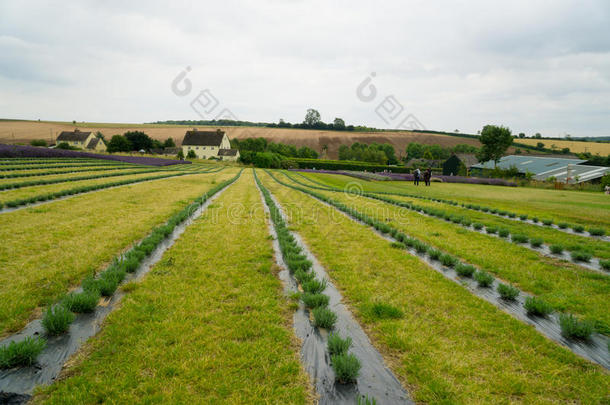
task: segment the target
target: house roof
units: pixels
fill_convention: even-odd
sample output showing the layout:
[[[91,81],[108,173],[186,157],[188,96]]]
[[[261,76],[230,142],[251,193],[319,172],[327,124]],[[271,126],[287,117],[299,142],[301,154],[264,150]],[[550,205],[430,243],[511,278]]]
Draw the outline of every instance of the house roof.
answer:
[[[100,139],[96,137],[94,137],[89,143],[86,147],[88,149],[95,149]]]
[[[478,163],[478,160],[474,154],[456,154],[456,155],[464,165],[468,168]]]
[[[225,133],[219,130],[215,131],[199,131],[195,129],[190,131],[187,131],[183,140],[182,145],[201,146],[220,146]]]
[[[512,167],[516,167],[519,173],[525,173],[529,172],[535,175],[539,175],[559,169],[564,169],[569,165],[578,165],[586,162],[586,160],[577,159],[561,158],[538,157],[523,155],[509,155],[501,158],[497,165],[500,169],[509,169]],[[473,167],[477,168],[494,169],[494,161],[489,161],[474,165]]]
[[[77,129],[73,131],[62,131],[57,138],[57,141],[60,142],[64,141],[65,142],[84,141],[90,136],[91,132],[82,132]]]
[[[515,166],[520,173],[524,173],[531,172],[536,180],[545,180],[551,177],[556,178],[556,181],[565,182],[569,172],[569,183],[579,183],[592,180],[601,177],[610,172],[610,168],[606,167],[583,165],[587,160],[578,159],[541,157],[514,155],[510,155],[501,158],[497,165],[502,169],[508,169]],[[494,169],[493,161],[489,161],[472,166],[478,168]]]
[[[218,156],[236,156],[238,151],[237,149],[220,149],[218,152]]]

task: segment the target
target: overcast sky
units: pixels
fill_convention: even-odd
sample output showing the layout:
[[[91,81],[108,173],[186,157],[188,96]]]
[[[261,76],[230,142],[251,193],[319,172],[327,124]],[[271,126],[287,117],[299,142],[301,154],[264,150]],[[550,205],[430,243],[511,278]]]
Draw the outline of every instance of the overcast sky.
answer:
[[[285,0],[219,1],[52,1],[4,0],[0,2],[0,117],[7,118],[107,122],[146,122],[170,119],[213,119],[219,114],[254,121],[302,121],[307,108],[316,108],[327,122],[341,116],[348,123],[391,128],[415,122],[428,129],[477,133],[487,123],[507,125],[516,133],[583,136],[610,135],[610,1],[517,0],[509,1],[289,1]]]

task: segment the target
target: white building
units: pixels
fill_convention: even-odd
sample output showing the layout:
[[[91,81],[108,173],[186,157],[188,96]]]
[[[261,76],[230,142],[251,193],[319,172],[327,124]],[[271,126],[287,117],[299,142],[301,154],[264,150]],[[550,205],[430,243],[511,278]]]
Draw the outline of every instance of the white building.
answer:
[[[235,149],[231,149],[229,138],[225,133],[219,129],[215,131],[201,131],[194,129],[186,132],[182,144],[182,149],[185,157],[188,156],[189,151],[194,151],[195,155],[200,159],[208,159],[212,157],[222,160],[237,160],[239,157],[239,151]]]

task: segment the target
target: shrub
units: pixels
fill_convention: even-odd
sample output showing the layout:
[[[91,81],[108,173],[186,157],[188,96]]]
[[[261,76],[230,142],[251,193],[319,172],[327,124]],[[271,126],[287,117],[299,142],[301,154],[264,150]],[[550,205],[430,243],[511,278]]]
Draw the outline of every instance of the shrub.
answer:
[[[463,219],[463,217],[459,216],[452,216],[451,218],[451,222],[455,223],[458,224],[456,223],[461,223]]]
[[[498,213],[498,210],[494,208],[490,209],[490,211],[493,215],[494,214]]]
[[[500,237],[501,237],[505,238],[509,236],[510,233],[508,229],[502,228],[503,229],[499,229],[498,233]]]
[[[600,260],[599,262],[602,269],[609,271],[610,271],[610,260]]]
[[[560,314],[560,325],[562,332],[564,336],[569,338],[586,339],[593,333],[594,327],[593,323],[585,320],[580,320],[571,314]]]
[[[361,366],[360,362],[357,357],[352,354],[341,354],[339,355],[333,355],[331,358],[331,363],[335,376],[336,380],[341,383],[348,383],[356,380],[357,376],[358,377]]]
[[[569,225],[567,223],[561,222],[562,223],[558,223],[557,225],[559,229],[567,229]]]
[[[511,212],[509,212],[508,215],[509,218],[515,218],[516,216],[516,214]]]
[[[38,356],[46,346],[46,342],[44,339],[37,337],[26,337],[23,341],[17,342],[11,342],[7,345],[0,347],[0,368],[5,369],[12,368],[18,366],[29,366],[33,364]]]
[[[402,317],[404,313],[400,309],[393,306],[389,304],[380,302],[376,302],[371,306],[371,311],[374,317],[378,319],[398,319]]]
[[[541,299],[536,297],[527,297],[525,301],[524,306],[528,314],[532,315],[541,316],[545,316],[551,313],[553,310],[552,306],[547,303]]]
[[[47,146],[47,142],[45,140],[41,139],[38,139],[30,141],[30,145],[32,146],[45,147]]]
[[[331,333],[328,338],[328,343],[327,345],[329,354],[332,355],[344,354],[348,351],[352,344],[352,340],[349,336],[343,339],[337,334]]]
[[[317,294],[320,293],[326,289],[327,283],[326,279],[320,280],[315,279],[313,280],[312,280],[302,284],[302,286],[303,290],[307,293],[313,294]]]
[[[417,253],[422,254],[426,253],[428,250],[428,246],[424,243],[420,241],[416,241],[413,247],[414,247]]]
[[[323,307],[319,307],[312,310],[314,321],[315,326],[322,328],[328,329],[332,329],[337,319],[337,315],[333,312],[327,308]]]
[[[43,316],[42,321],[42,325],[48,335],[58,335],[64,333],[69,329],[69,325],[74,321],[75,315],[63,305],[60,304],[49,307]]]
[[[474,274],[475,270],[474,266],[468,264],[458,263],[455,267],[457,274],[463,277],[470,277]]]
[[[516,243],[527,243],[529,239],[526,235],[520,234],[513,234],[511,237],[512,241]]]
[[[546,219],[542,220],[543,225],[547,226],[551,226],[553,224],[553,220],[549,219]]]
[[[474,223],[472,224],[474,225],[472,225],[475,230],[480,230],[482,229],[484,225],[480,223],[476,222]]]
[[[440,258],[439,259],[442,265],[449,267],[454,267],[457,262],[457,259],[452,256],[448,254],[442,254]]]
[[[302,285],[313,280],[315,278],[315,274],[311,271],[297,270],[294,274],[295,279]]]
[[[573,261],[589,262],[591,260],[592,256],[592,255],[585,252],[579,251],[571,251],[570,254]]]
[[[538,247],[542,246],[543,242],[544,241],[540,238],[532,238],[530,241],[531,246],[534,247],[538,248]]]
[[[574,232],[578,233],[582,233],[584,230],[584,226],[580,225],[574,225],[572,228]]]
[[[428,252],[429,257],[433,260],[439,260],[439,259],[442,254],[442,252],[436,249],[431,248]]]
[[[602,228],[589,228],[588,233],[589,231],[590,235],[597,236],[601,236],[605,235],[605,230]]]
[[[519,219],[523,221],[527,220],[528,216],[529,215],[523,214],[519,216]]]
[[[477,282],[480,288],[481,287],[489,287],[493,284],[494,277],[488,273],[484,271],[479,271],[474,274],[474,278]]]
[[[539,221],[540,220],[536,217],[533,217],[532,220],[534,223],[538,223]]]
[[[400,249],[404,249],[406,247],[403,243],[399,242],[393,242],[389,245],[393,248]]]
[[[498,231],[497,227],[489,226],[486,227],[486,232],[490,234],[494,234],[498,232]]]
[[[320,293],[314,294],[306,293],[301,296],[301,298],[306,307],[311,308],[325,307],[328,306],[329,300],[329,296]]]
[[[71,311],[78,313],[88,313],[94,311],[100,298],[100,293],[95,291],[85,291],[78,293],[71,293],[66,296],[62,301],[64,306]]]
[[[519,290],[513,286],[501,283],[497,286],[497,290],[500,295],[502,299],[509,300],[515,300],[516,298],[519,294]]]
[[[558,254],[558,255],[563,253],[564,248],[562,245],[554,244],[549,247],[552,253],[554,254]]]
[[[472,221],[468,218],[463,218],[461,222],[462,225],[468,227],[472,224]]]

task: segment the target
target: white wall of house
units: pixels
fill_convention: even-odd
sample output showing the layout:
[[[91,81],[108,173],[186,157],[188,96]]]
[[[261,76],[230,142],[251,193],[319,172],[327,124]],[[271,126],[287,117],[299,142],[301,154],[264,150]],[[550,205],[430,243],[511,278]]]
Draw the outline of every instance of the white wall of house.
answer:
[[[182,145],[182,149],[185,157],[187,156],[189,151],[193,150],[199,159],[207,159],[211,157],[218,157],[218,151],[221,149],[230,149],[230,143],[228,138],[225,133],[219,146],[214,146],[188,145]]]

